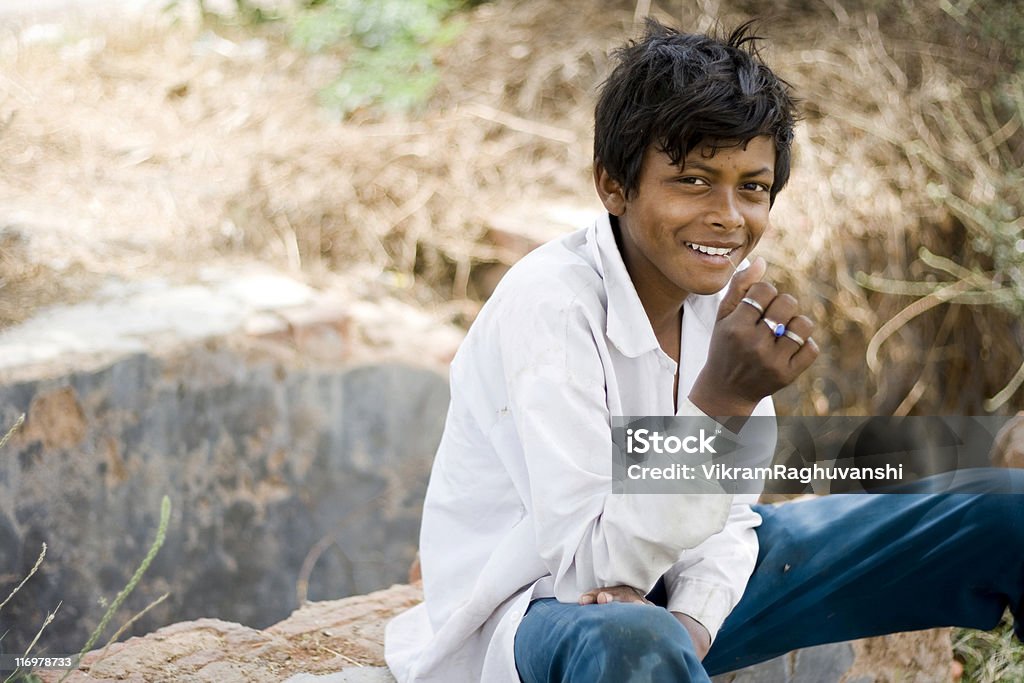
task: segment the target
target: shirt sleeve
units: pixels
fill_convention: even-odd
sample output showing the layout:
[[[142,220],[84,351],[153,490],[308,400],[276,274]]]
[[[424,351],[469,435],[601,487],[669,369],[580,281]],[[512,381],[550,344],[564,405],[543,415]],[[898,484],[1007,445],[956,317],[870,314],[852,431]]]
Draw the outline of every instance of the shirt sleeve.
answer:
[[[724,492],[701,494],[612,494],[612,439],[603,360],[595,336],[602,333],[600,324],[590,320],[584,309],[571,303],[555,304],[530,301],[530,311],[510,311],[499,326],[508,403],[505,421],[498,420],[491,440],[508,467],[514,468],[525,462],[525,489],[519,492],[535,532],[538,551],[552,578],[554,596],[562,602],[575,602],[582,593],[598,587],[627,585],[645,592],[678,560],[683,549],[695,547],[723,528],[730,511],[732,496]],[[698,415],[701,411],[691,404],[682,406],[680,413]],[[502,425],[511,423],[514,437],[501,433]]]
[[[739,601],[755,566],[758,552],[758,544],[755,528],[761,524],[761,517],[744,502],[733,505],[724,529],[696,547],[682,551],[678,560],[664,575],[668,599],[667,608],[671,611],[687,614],[706,627],[713,642],[725,619]]]

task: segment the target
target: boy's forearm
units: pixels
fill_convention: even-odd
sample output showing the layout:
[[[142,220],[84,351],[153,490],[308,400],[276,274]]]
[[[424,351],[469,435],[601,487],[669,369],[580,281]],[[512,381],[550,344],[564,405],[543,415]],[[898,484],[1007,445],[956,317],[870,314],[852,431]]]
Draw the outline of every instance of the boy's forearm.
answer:
[[[710,648],[711,642],[710,634],[707,629],[700,622],[686,614],[679,612],[670,612],[683,626],[687,631],[693,643],[698,659],[702,660],[707,654]]]

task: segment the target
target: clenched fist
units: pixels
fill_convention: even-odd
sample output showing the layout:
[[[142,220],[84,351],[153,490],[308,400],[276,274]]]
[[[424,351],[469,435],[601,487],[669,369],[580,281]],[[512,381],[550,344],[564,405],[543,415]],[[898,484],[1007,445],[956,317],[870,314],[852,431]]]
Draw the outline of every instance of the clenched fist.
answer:
[[[759,401],[793,382],[819,355],[818,346],[810,336],[814,326],[813,322],[800,312],[797,300],[789,294],[780,294],[774,286],[762,280],[766,269],[765,260],[759,257],[749,267],[735,275],[719,308],[716,324],[712,335],[707,362],[699,375],[689,396],[690,400],[709,416],[748,416]]]

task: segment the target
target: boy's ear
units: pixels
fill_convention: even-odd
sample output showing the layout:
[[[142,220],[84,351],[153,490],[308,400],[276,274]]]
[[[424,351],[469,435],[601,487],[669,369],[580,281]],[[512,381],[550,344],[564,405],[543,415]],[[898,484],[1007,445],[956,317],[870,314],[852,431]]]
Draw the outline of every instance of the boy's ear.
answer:
[[[613,179],[607,172],[600,161],[594,160],[594,179],[597,192],[604,206],[609,213],[616,216],[621,216],[625,213],[626,203],[625,193],[619,182]]]

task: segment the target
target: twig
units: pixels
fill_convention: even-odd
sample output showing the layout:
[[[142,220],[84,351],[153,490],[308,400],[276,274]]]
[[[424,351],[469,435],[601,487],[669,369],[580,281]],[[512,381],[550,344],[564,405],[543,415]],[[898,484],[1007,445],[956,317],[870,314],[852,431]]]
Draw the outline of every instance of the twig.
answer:
[[[0,441],[0,448],[3,448],[6,444],[11,436],[22,426],[25,420],[25,414],[22,413],[11,428],[7,431]]]
[[[302,262],[297,235],[295,229],[284,212],[274,214],[272,218],[273,225],[277,228],[280,241],[285,252],[289,267],[292,271],[299,272],[302,268]]]
[[[940,282],[929,282],[894,280],[863,272],[856,272],[855,277],[857,283],[864,288],[883,293],[906,296],[927,296],[944,285]]]
[[[306,603],[308,596],[308,588],[309,578],[316,564],[323,553],[329,546],[335,542],[333,535],[327,535],[318,540],[307,553],[301,566],[296,586],[296,595],[298,603],[300,606]]]
[[[311,547],[303,561],[296,584],[296,592],[298,604],[302,605],[307,601],[309,579],[320,557],[332,544],[336,544],[340,553],[351,564],[350,560],[337,540],[337,533],[341,527],[369,511],[376,505],[381,498],[389,493],[389,486],[385,483],[376,493],[358,504],[346,513],[330,534],[324,536]]]
[[[47,550],[47,546],[45,542],[42,545],[42,550],[34,565],[25,578],[19,583],[2,603],[0,603],[0,611],[32,576],[36,573],[44,558]]]
[[[576,144],[577,136],[573,131],[533,121],[510,114],[480,103],[473,102],[465,106],[465,111],[473,116],[496,123],[510,129],[569,145]]]
[[[823,0],[825,5],[831,10],[841,27],[849,24],[849,15],[838,0]]]
[[[893,416],[907,416],[929,387],[926,378],[926,373],[928,369],[937,358],[940,349],[939,342],[947,337],[954,319],[953,310],[947,309],[946,314],[938,332],[934,337],[924,363],[917,379],[911,389],[893,412]]]
[[[1020,117],[1014,116],[1001,126],[997,126],[997,122],[993,120],[989,122],[990,127],[993,131],[988,137],[980,141],[978,145],[981,153],[987,153],[992,151],[1002,145],[1014,135],[1019,129],[1021,125]],[[992,113],[991,98],[986,92],[981,94],[983,104],[985,104],[985,113],[994,119],[994,114]]]
[[[121,626],[106,643],[98,656],[94,661],[94,663],[102,659],[111,645],[130,627],[143,616],[153,608],[160,604],[171,594],[167,592],[152,602]]]
[[[1016,391],[1024,382],[1024,362],[1021,363],[1011,381],[993,397],[984,401],[983,406],[986,411],[993,412],[1003,405]]]
[[[60,601],[53,612],[49,612],[46,618],[37,633],[24,652],[24,656],[28,656],[38,641],[43,631],[54,619],[62,604],[62,601]]]
[[[635,24],[639,24],[650,14],[651,4],[651,0],[637,0],[635,8],[633,20]]]
[[[322,645],[321,644],[321,649],[342,659],[356,666],[365,668],[366,664],[352,658],[342,653]]]
[[[35,636],[25,651],[23,656],[28,658],[28,656],[38,641],[46,627],[52,622],[62,604],[61,600],[53,612],[49,612],[43,623]],[[4,683],[10,683],[18,673],[17,668],[10,676],[5,679]]]
[[[960,280],[948,286],[938,290],[912,303],[903,309],[887,322],[874,334],[869,342],[866,353],[866,361],[872,372],[879,373],[879,367],[878,353],[881,346],[886,340],[911,320],[934,307],[947,302],[970,287],[971,283],[966,280]]]
[[[976,287],[983,290],[999,289],[999,285],[983,275],[962,266],[947,258],[935,254],[926,248],[921,246],[918,253],[921,260],[927,265],[933,268],[944,271],[962,280],[968,280]]]

